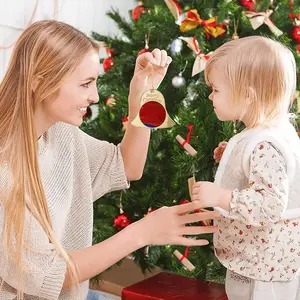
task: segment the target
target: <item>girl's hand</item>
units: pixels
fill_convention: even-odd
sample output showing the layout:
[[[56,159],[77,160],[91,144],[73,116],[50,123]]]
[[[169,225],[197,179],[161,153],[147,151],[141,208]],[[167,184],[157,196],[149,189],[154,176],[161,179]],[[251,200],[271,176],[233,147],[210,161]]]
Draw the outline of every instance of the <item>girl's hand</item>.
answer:
[[[221,144],[220,142],[217,148],[216,147],[214,151],[214,155],[213,157],[217,163],[219,163],[226,148],[228,143],[226,141],[222,141]]]
[[[213,219],[220,216],[219,212],[213,211],[196,213],[192,213],[201,207],[199,202],[191,202],[191,203],[170,207],[163,207],[150,213],[146,217],[131,225],[136,226],[140,226],[137,236],[141,236],[143,240],[142,245],[161,245],[170,244],[192,246],[201,246],[209,244],[207,240],[199,239],[199,240],[183,237],[185,235],[195,235],[211,233],[215,233],[217,230],[217,226],[185,226],[186,224],[193,223],[209,219]]]
[[[193,185],[192,192],[192,198],[191,196],[192,201],[195,201],[200,203],[200,208],[213,207],[220,207],[228,211],[230,210],[230,202],[232,198],[232,192],[231,190],[227,190],[220,187],[216,184],[211,182],[199,181],[201,182],[197,182]]]
[[[152,88],[157,89],[160,84],[165,76],[169,65],[173,59],[169,56],[168,56],[166,50],[154,49],[151,53],[147,52],[142,54],[137,57],[135,68],[134,75],[131,81],[130,88],[130,92],[140,94]]]

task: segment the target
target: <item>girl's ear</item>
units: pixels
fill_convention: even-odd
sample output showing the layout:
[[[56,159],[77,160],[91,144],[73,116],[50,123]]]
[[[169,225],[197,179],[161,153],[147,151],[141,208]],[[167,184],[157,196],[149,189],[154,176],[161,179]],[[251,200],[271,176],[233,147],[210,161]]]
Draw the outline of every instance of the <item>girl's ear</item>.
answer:
[[[252,103],[254,100],[256,96],[255,90],[250,86],[247,88],[246,101],[247,105],[253,104]]]

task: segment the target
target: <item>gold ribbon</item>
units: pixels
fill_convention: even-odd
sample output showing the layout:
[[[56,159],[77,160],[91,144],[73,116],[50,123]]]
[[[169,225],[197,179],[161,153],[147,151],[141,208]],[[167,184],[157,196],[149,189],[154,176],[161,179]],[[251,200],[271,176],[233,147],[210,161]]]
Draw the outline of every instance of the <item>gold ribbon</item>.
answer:
[[[196,9],[192,9],[187,12],[186,17],[182,22],[180,29],[182,32],[186,32],[190,30],[194,29],[200,26],[203,26],[206,33],[208,35],[215,37],[219,36],[226,32],[226,30],[219,25],[217,23],[217,17],[213,17],[207,20],[202,20]]]

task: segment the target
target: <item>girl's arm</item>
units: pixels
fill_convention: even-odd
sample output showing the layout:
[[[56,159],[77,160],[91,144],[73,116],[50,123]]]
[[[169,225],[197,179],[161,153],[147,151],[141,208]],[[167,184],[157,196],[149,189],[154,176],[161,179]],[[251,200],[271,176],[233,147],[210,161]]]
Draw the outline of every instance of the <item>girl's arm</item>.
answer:
[[[280,220],[288,201],[289,187],[289,182],[286,170],[286,165],[285,160],[281,153],[269,142],[263,142],[258,144],[251,156],[250,163],[249,187],[243,190],[232,190],[232,199],[228,197],[222,199],[220,207],[226,210],[229,210],[229,217],[240,221],[247,225],[262,226],[279,221]]]

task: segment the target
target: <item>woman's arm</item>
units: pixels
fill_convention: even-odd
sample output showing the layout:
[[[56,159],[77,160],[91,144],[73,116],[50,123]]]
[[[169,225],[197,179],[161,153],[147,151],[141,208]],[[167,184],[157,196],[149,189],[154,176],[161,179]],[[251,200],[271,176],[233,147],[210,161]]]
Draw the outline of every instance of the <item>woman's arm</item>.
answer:
[[[158,88],[166,73],[169,65],[172,60],[164,50],[155,49],[150,53],[141,54],[137,59],[133,78],[131,79],[130,90],[128,101],[129,109],[128,125],[123,139],[121,143],[121,149],[126,175],[129,181],[140,179],[142,175],[147,156],[150,137],[150,129],[146,128],[140,128],[130,125],[134,118],[138,115],[140,107],[140,100],[143,93],[152,88]]]
[[[182,236],[185,235],[194,235],[210,233],[216,232],[216,226],[185,226],[185,224],[197,222],[209,219],[214,219],[220,215],[216,212],[207,212],[188,214],[200,208],[200,202],[196,201],[188,204],[171,207],[164,207],[151,213],[139,221],[132,224],[110,238],[96,245],[80,250],[72,252],[69,255],[75,263],[79,271],[79,281],[82,282],[102,272],[124,257],[136,250],[144,246],[152,244],[158,245],[167,244],[174,244],[192,246],[198,246],[207,245],[209,241],[203,240],[189,239]],[[70,279],[67,271],[63,287],[67,288],[70,287]]]

